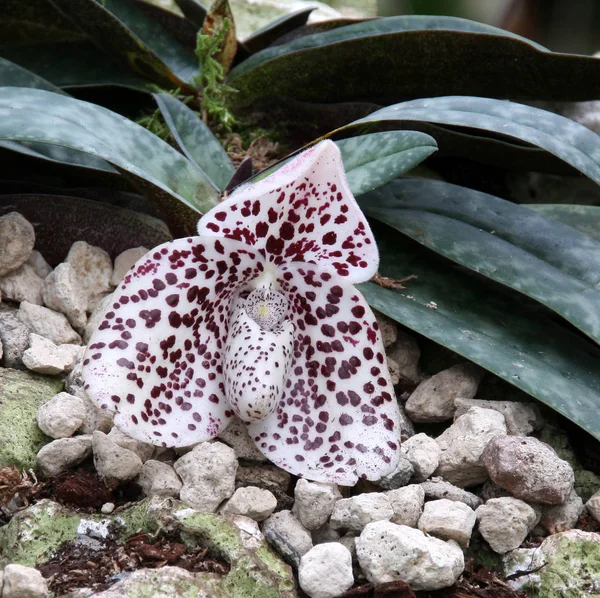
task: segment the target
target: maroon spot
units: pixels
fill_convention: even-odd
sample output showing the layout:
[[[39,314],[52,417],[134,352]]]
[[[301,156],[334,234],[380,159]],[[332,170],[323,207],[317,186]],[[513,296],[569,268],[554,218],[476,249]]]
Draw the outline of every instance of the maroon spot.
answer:
[[[331,325],[325,324],[321,326],[321,331],[324,336],[331,337],[335,336],[335,330]]]
[[[352,424],[354,420],[353,419],[349,414],[343,414],[339,417],[339,421],[342,426],[346,426]]]
[[[335,232],[332,231],[325,234],[322,239],[323,244],[327,245],[331,245],[335,244],[337,240],[337,236]]]
[[[167,304],[171,307],[175,307],[178,305],[179,301],[179,295],[177,294],[174,294],[167,296],[165,300]]]

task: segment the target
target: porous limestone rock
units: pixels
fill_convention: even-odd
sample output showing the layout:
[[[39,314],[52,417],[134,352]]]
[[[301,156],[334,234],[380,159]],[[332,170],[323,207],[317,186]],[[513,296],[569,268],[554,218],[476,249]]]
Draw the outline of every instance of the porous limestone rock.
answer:
[[[99,247],[93,246],[83,241],[76,241],[71,247],[65,261],[73,269],[83,300],[86,309],[87,305],[93,302],[95,298],[111,290],[110,282],[113,271],[112,261],[108,253]]]
[[[49,443],[42,447],[37,454],[37,463],[42,472],[48,477],[55,477],[78,465],[92,454],[92,438],[88,435],[79,435],[71,438],[60,438]]]
[[[313,546],[312,538],[310,533],[289,510],[282,510],[270,516],[263,524],[262,529],[265,537],[270,544],[283,556],[284,560],[295,568],[298,568],[302,556],[310,550]]]
[[[182,484],[173,467],[169,464],[153,460],[146,460],[143,465],[136,481],[146,496],[156,496],[179,497]]]
[[[144,247],[137,247],[135,248],[127,249],[116,257],[114,262],[114,266],[109,283],[113,286],[118,286],[127,273],[135,264],[139,260],[150,250]]]
[[[36,273],[32,266],[24,263],[20,268],[0,277],[0,290],[4,300],[11,300],[15,302],[27,301],[33,304],[42,305],[43,301],[42,291],[44,282]]]
[[[53,397],[47,402],[41,405],[37,412],[37,423],[41,430],[47,435],[54,439],[70,437],[80,428],[85,417],[85,406],[82,399],[65,392],[61,392]]]
[[[136,478],[140,472],[142,467],[142,461],[135,452],[122,448],[105,434],[99,431],[95,431],[92,435],[92,446],[94,457],[94,465],[99,476],[109,488],[114,488],[120,484]]]
[[[344,545],[335,542],[316,545],[301,557],[298,573],[300,587],[312,598],[335,598],[342,594],[352,586],[354,582],[351,553]]]
[[[418,522],[418,529],[430,535],[435,536],[444,540],[455,540],[461,547],[467,547],[470,541],[472,532],[476,522],[476,518],[475,511],[468,506],[461,502],[452,501],[447,499],[440,499],[425,503],[423,512]]]
[[[80,345],[70,344],[65,344],[57,345],[48,339],[35,333],[31,333],[29,347],[24,351],[22,359],[24,365],[30,370],[41,374],[54,375],[69,371],[74,366],[81,349]]]
[[[423,510],[425,493],[422,486],[415,484],[410,485],[387,492],[387,495],[394,513],[391,520],[394,523],[411,527],[416,527]]]
[[[343,497],[335,484],[319,482],[311,482],[304,479],[299,479],[294,490],[295,501],[293,511],[303,526],[310,530],[316,530],[326,523],[333,511],[335,503]]]
[[[78,333],[73,330],[65,315],[44,307],[24,301],[20,303],[18,315],[19,319],[35,333],[48,339],[57,345],[70,343],[77,344],[81,343],[81,338]]]
[[[450,500],[462,502],[474,510],[484,502],[479,496],[451,484],[438,477],[434,477],[427,481],[420,484],[423,489],[427,499],[440,499],[444,498]]]
[[[219,511],[224,514],[241,515],[248,517],[254,521],[261,522],[268,518],[273,512],[277,505],[277,499],[270,491],[255,487],[250,486],[237,489],[231,497],[224,504]]]
[[[69,263],[61,263],[54,270],[44,281],[43,292],[43,297],[44,303],[47,307],[65,315],[69,321],[73,328],[81,332],[85,327],[87,320],[86,310],[87,308],[87,298],[84,294],[79,282],[75,271]]]
[[[33,227],[30,222],[17,212],[10,212],[0,218],[0,277],[15,270],[24,264],[30,256],[35,243],[35,232]]]
[[[361,494],[345,499],[338,500],[335,504],[333,511],[331,515],[330,524],[333,529],[361,532],[368,523],[383,520],[389,520],[393,517],[394,513],[387,493],[378,493],[374,492]]]
[[[423,433],[419,433],[411,437],[402,443],[401,450],[404,455],[411,463],[413,467],[414,473],[413,481],[418,482],[422,482],[428,479],[432,475],[439,465],[441,450],[439,444],[431,437]]]
[[[2,594],[2,598],[46,598],[49,594],[46,580],[38,570],[32,567],[28,567],[18,564],[10,564],[5,567],[3,579]]]

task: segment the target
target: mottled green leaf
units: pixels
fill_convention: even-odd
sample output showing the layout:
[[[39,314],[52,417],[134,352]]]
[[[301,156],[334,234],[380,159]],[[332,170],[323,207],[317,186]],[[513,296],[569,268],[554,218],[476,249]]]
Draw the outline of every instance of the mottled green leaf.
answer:
[[[315,10],[315,6],[301,9],[290,14],[284,15],[249,36],[243,40],[243,44],[246,50],[252,54],[256,53],[268,47],[273,42],[284,35],[306,24],[311,12]]]
[[[300,38],[286,44],[271,47],[255,54],[232,70],[227,81],[240,92],[231,100],[242,107],[265,97],[282,96],[308,102],[329,102],[369,101],[381,104],[388,104],[413,98],[448,95],[467,95],[523,99],[576,101],[600,98],[600,62],[593,57],[553,53],[538,45],[505,31],[470,21],[448,17],[401,16],[363,22]]]
[[[599,241],[600,241],[600,207],[596,206],[563,204],[528,204],[527,207],[549,218],[556,220],[576,229],[581,232]]]
[[[25,87],[43,89],[57,93],[64,93],[62,90],[43,78],[28,70],[4,58],[0,57],[0,86],[4,86]]]
[[[4,49],[2,53],[4,57],[51,82],[56,86],[63,88],[112,85],[127,87],[147,92],[148,81],[115,63],[112,59],[88,41],[75,42],[51,43]]]
[[[471,275],[384,226],[373,224],[381,255],[380,274],[398,279],[413,275],[417,277],[406,282],[405,290],[389,290],[368,282],[358,286],[371,305],[395,320],[478,364],[535,397],[600,439],[600,418],[598,412],[600,401],[600,348],[592,342],[570,331],[542,308],[531,304],[521,295],[505,290],[499,285],[487,284],[481,277]]]
[[[400,121],[404,123],[425,122],[464,127],[502,135],[530,143],[547,151],[563,160],[596,182],[600,184],[600,139],[597,134],[572,120],[544,110],[512,102],[483,98],[457,96],[431,98],[409,101],[384,108],[354,122],[349,126],[355,126],[368,123],[395,122]],[[440,145],[442,152],[447,149]]]
[[[207,211],[216,203],[217,194],[209,180],[191,163],[177,151],[142,127],[123,117],[101,107],[41,90],[18,88],[0,88],[0,139],[18,141],[30,141],[57,145],[81,151],[104,159],[154,195],[160,205],[169,202],[182,203],[197,212]]]
[[[163,222],[146,214],[79,197],[29,193],[23,194],[0,195],[0,216],[11,211],[18,211],[34,224],[36,235],[36,247],[52,265],[56,265],[64,260],[73,242],[82,240],[105,249],[113,259],[124,250],[132,247],[143,246],[149,249],[170,239],[171,235]]]
[[[163,85],[187,87],[198,73],[197,62],[192,52],[184,48],[156,22],[128,0],[104,0],[100,3],[93,0],[50,0],[54,5],[65,13],[100,48],[119,62],[125,62],[136,73]]]
[[[201,3],[196,0],[174,0],[185,16],[200,29],[207,14],[207,8]]]
[[[185,48],[194,51],[196,46],[198,28],[193,22],[169,9],[165,8],[146,0],[132,0],[134,5],[139,8],[155,21],[176,40]]]
[[[433,138],[423,133],[411,131],[389,131],[360,136],[336,141],[341,152],[349,185],[354,195],[360,195],[381,186],[413,168],[437,150],[437,144]]]
[[[167,125],[178,147],[191,161],[197,165],[214,185],[215,189],[224,190],[236,170],[229,157],[217,139],[206,124],[200,119],[198,115],[177,99],[166,94],[154,94],[155,98]]]
[[[596,341],[600,343],[600,243],[568,226],[521,206],[490,195],[440,181],[408,179],[395,181],[364,196],[360,204],[368,215],[384,222],[429,248],[461,265],[533,298],[561,315]]]

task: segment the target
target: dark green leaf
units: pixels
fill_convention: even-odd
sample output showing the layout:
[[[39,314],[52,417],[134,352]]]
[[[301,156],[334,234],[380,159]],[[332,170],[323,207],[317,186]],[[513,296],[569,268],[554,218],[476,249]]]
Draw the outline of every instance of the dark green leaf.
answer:
[[[176,0],[174,1],[186,17],[200,29],[208,11],[206,7],[196,0]]]
[[[100,48],[119,62],[124,62],[138,74],[163,85],[186,87],[198,73],[197,62],[192,52],[185,49],[160,26],[141,10],[127,0],[104,0],[100,3],[93,0],[51,0],[54,5],[65,13]]]
[[[204,123],[198,115],[177,99],[166,94],[154,94],[155,98],[167,125],[178,147],[191,161],[197,165],[214,185],[215,189],[224,190],[235,171],[233,164],[218,140]]]
[[[409,124],[416,122],[425,122],[466,127],[502,135],[530,143],[547,151],[563,160],[596,182],[600,184],[600,139],[597,134],[572,120],[544,110],[516,103],[486,98],[463,97],[459,96],[431,98],[406,102],[383,108],[351,124],[355,126],[368,123],[394,122],[399,121]]]
[[[519,205],[479,192],[439,181],[413,179],[397,180],[363,197],[361,203],[366,214],[384,222],[436,252],[476,272],[533,298],[561,315],[596,341],[600,340],[600,243],[568,226],[545,217]]]
[[[1,0],[0,5],[0,48],[13,45],[40,43],[55,41],[82,40],[85,36],[79,29],[47,0],[28,0],[24,2],[20,0]]]
[[[43,89],[57,93],[65,93],[50,82],[30,71],[10,61],[0,57],[0,86],[4,86],[25,87]]]
[[[142,91],[147,91],[147,81],[118,65],[109,57],[88,41],[76,42],[52,43],[3,49],[3,56],[8,59],[51,82],[58,87],[65,88],[113,85],[131,88]]]
[[[464,272],[386,227],[374,226],[381,254],[380,274],[399,279],[412,275],[418,276],[406,282],[406,290],[389,290],[368,282],[358,286],[372,306],[401,323],[478,364],[535,397],[600,439],[600,418],[597,413],[600,402],[600,349],[592,342],[571,332],[548,315],[546,310],[529,305],[528,300],[497,285],[487,284],[479,277]]]
[[[240,92],[232,100],[242,107],[264,97],[283,96],[309,102],[334,102],[365,101],[387,104],[413,98],[446,95],[468,95],[517,99],[556,100],[589,100],[600,96],[600,62],[592,57],[553,53],[534,43],[504,31],[478,23],[450,17],[420,17],[402,16],[363,22],[300,38],[289,43],[268,48],[252,56],[232,70],[227,81]]]
[[[177,151],[145,129],[125,118],[101,107],[41,90],[18,88],[2,88],[0,94],[0,139],[19,141],[30,141],[57,145],[81,151],[104,159],[154,195],[159,204],[169,202],[182,203],[195,212],[203,212],[215,205],[218,196],[209,180],[191,163]]]
[[[600,207],[596,206],[563,204],[528,204],[527,207],[545,216],[566,224],[595,239],[600,241]]]
[[[18,211],[34,224],[36,235],[36,247],[53,266],[64,260],[72,244],[76,241],[83,240],[95,246],[100,246],[110,253],[113,259],[121,252],[131,247],[144,246],[149,249],[170,239],[171,235],[163,222],[145,214],[82,198],[69,196],[28,194],[22,195],[0,195],[0,215],[13,211]]]

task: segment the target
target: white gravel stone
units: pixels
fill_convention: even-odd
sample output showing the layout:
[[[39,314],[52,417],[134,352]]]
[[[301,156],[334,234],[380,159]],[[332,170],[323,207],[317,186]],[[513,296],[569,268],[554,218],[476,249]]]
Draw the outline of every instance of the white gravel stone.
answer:
[[[314,545],[323,543],[340,541],[341,534],[338,531],[333,529],[327,524],[315,530],[311,530],[311,534],[312,540]]]
[[[393,490],[407,485],[415,472],[413,465],[404,455],[400,454],[398,460],[398,464],[393,472],[379,479],[374,483],[388,490]]]
[[[108,307],[113,301],[113,293],[108,293],[98,298],[86,323],[83,333],[83,342],[88,344],[92,335],[101,323],[104,318],[104,314],[108,311]]]
[[[101,513],[104,514],[109,514],[113,512],[115,508],[115,504],[111,502],[107,502],[102,505],[101,509]]]
[[[8,273],[17,269],[25,263],[31,254],[35,243],[35,234],[33,226],[19,212],[11,212],[0,217],[0,278]]]
[[[388,497],[387,493],[374,493],[361,494],[350,498],[340,500],[336,502],[331,517],[330,522],[331,528],[357,532],[362,531],[367,524],[376,521],[385,520],[389,520],[393,517],[394,513]]]
[[[22,360],[23,354],[29,345],[29,337],[32,330],[22,322],[18,317],[18,310],[0,302],[0,343],[3,349],[3,359],[4,367],[16,369],[21,369],[23,366]]]
[[[585,503],[585,507],[587,511],[595,520],[600,522],[600,490],[599,490],[591,496],[589,500]]]
[[[215,512],[222,501],[233,496],[235,488],[235,479],[238,463],[234,450],[220,442],[204,442],[199,444],[191,451],[177,460],[174,465],[175,470],[184,483],[180,493],[180,499],[193,507],[203,512]]]
[[[33,250],[26,263],[30,265],[41,279],[45,279],[53,270],[39,251]]]
[[[118,445],[105,434],[96,430],[92,435],[92,445],[94,456],[94,464],[99,476],[109,488],[114,488],[122,483],[136,478],[139,474],[142,468],[142,461],[134,452],[123,448]]]
[[[33,332],[30,336],[30,344],[28,349],[24,353],[22,359],[23,363],[28,369],[38,373],[53,375],[63,373],[72,369],[82,348],[80,345],[68,344],[56,345],[48,339]]]
[[[354,582],[351,553],[346,547],[338,542],[319,544],[302,556],[298,572],[300,588],[311,598],[335,598],[350,588]]]
[[[316,482],[311,482],[301,478],[297,483],[295,489],[295,501],[293,511],[303,525],[310,530],[316,530],[326,523],[333,511],[335,503],[343,497],[335,484]]]
[[[506,435],[506,427],[504,416],[497,411],[473,407],[465,414],[457,418],[455,422],[436,439],[441,450],[440,463],[434,475],[443,477],[447,481],[459,487],[468,487],[484,483],[489,477],[483,462],[482,453],[492,438],[499,436]]]
[[[398,374],[400,379],[416,383],[420,382],[420,375],[418,365],[420,357],[420,350],[416,341],[412,336],[401,330],[397,330],[397,341],[390,347],[386,351],[388,359],[394,362],[394,366],[398,368]]]
[[[584,509],[583,502],[573,488],[564,503],[550,506],[546,505],[543,508],[539,524],[548,534],[553,534],[563,532],[575,528],[577,524],[578,520]]]
[[[249,435],[245,424],[238,418],[234,416],[229,425],[217,437],[229,446],[234,449],[236,456],[240,459],[244,459],[249,461],[264,462],[268,460],[263,453],[259,451],[255,443]]]
[[[18,314],[19,319],[35,333],[47,338],[57,345],[64,344],[81,344],[81,338],[78,333],[74,331],[65,315],[44,307],[24,301],[20,304]]]
[[[238,488],[234,493],[230,499],[228,499],[220,509],[220,512],[224,514],[231,514],[242,515],[250,518],[257,522],[261,522],[271,516],[277,505],[277,499],[270,491],[256,487],[249,486]]]
[[[17,564],[8,564],[4,570],[4,581],[2,589],[2,598],[46,598],[49,594],[46,580],[38,570],[32,567],[28,567]]]
[[[538,407],[533,404],[524,403],[513,401],[497,401],[457,398],[454,403],[456,408],[455,419],[468,411],[471,407],[475,406],[483,408],[496,410],[504,415],[508,435],[526,436],[541,428],[544,422]]]
[[[44,280],[38,276],[33,268],[29,264],[25,264],[13,271],[0,277],[0,290],[4,300],[11,300],[15,302],[27,301],[34,304],[42,305],[43,301],[42,288],[43,290]]]
[[[72,245],[66,258],[65,262],[73,268],[80,289],[83,295],[86,306],[97,297],[111,290],[110,280],[113,272],[112,261],[108,253],[99,247],[93,246],[83,241],[78,241]]]
[[[70,437],[81,427],[86,414],[85,406],[83,400],[80,398],[65,392],[61,392],[39,407],[37,413],[37,422],[38,426],[46,435],[56,439]]]
[[[559,504],[564,502],[573,488],[574,482],[574,472],[569,463],[559,458],[550,446],[533,437],[511,436],[493,438],[486,447],[482,458],[492,481],[522,500],[547,504]]]
[[[519,547],[535,524],[537,518],[534,509],[525,502],[515,498],[506,497],[489,500],[478,508],[475,513],[479,524],[479,532],[495,552],[502,554]]]
[[[482,499],[478,496],[474,494],[447,482],[437,476],[419,485],[424,489],[426,499],[440,499],[444,498],[455,501],[463,502],[474,510],[483,503]]]
[[[420,482],[427,480],[435,471],[439,465],[441,450],[438,443],[431,437],[423,433],[419,433],[411,437],[402,443],[401,450],[404,455],[412,464],[414,471],[413,481]]]
[[[144,256],[150,250],[144,247],[137,247],[126,250],[117,256],[114,263],[114,268],[110,280],[110,284],[113,286],[118,286],[128,271],[132,268],[134,264]]]
[[[378,521],[367,525],[356,542],[357,557],[363,571],[369,581],[378,584],[400,580],[407,582],[413,590],[435,590],[453,585],[464,570],[464,557],[461,548],[452,540],[444,541],[437,538],[427,536],[419,530],[385,521]]]
[[[43,473],[48,477],[54,477],[69,470],[83,461],[92,454],[92,437],[84,434],[70,438],[64,438],[55,440],[45,445],[37,454],[37,459],[38,465]]]
[[[426,533],[440,538],[446,540],[455,540],[461,547],[467,547],[470,541],[471,535],[476,522],[476,518],[475,511],[463,503],[444,499],[440,499],[425,503],[422,515],[418,523],[418,529]]]
[[[156,448],[152,445],[134,439],[127,435],[117,428],[113,427],[108,434],[108,437],[119,446],[133,452],[144,462],[152,458]]]
[[[136,481],[146,496],[159,496],[178,497],[182,486],[182,483],[172,466],[163,462],[152,460],[147,460],[143,465]]]
[[[475,396],[480,382],[483,376],[483,370],[474,364],[468,363],[457,365],[438,373],[421,383],[410,396],[405,406],[405,410],[413,422],[436,422],[445,421],[453,417],[455,410],[454,402],[457,397],[471,398]]]
[[[61,263],[54,270],[44,281],[43,292],[43,300],[45,305],[49,308],[64,314],[75,329],[82,332],[85,327],[87,320],[86,310],[87,306],[87,299],[82,290],[74,269],[69,263]]]
[[[423,510],[425,494],[423,488],[419,485],[413,484],[404,487],[389,491],[387,495],[394,513],[391,520],[394,523],[411,527],[416,527]]]
[[[289,564],[296,568],[299,566],[301,557],[310,550],[313,546],[312,538],[310,533],[289,510],[282,510],[272,515],[263,523],[262,530],[264,535],[267,540],[282,556]]]

